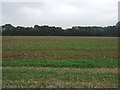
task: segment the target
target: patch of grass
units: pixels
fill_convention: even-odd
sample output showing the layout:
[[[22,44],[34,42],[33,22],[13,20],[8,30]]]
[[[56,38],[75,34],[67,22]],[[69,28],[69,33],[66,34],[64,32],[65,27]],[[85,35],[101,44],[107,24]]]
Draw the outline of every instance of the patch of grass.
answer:
[[[117,68],[118,66],[118,61],[116,60],[17,60],[15,61],[3,61],[2,64],[3,67],[25,67],[23,66],[28,67],[66,67],[81,68]]]
[[[78,71],[74,72],[70,70],[66,70],[66,68],[64,71],[59,69],[55,70],[48,70],[30,69],[31,70],[25,69],[3,69],[3,88],[31,88],[29,87],[36,88],[117,88],[118,86],[118,73],[116,72],[85,72],[87,71],[83,72]]]
[[[118,86],[118,71],[117,73],[118,63],[117,59],[118,57],[118,38],[116,37],[78,37],[50,36],[3,36],[2,41],[2,58],[3,62],[2,63],[3,68],[2,72],[3,84],[3,88],[117,88]]]
[[[2,57],[3,61],[6,60],[20,60],[33,59],[50,60],[59,60],[80,59],[116,59],[119,57],[117,56],[118,50],[118,38],[116,37],[73,37],[65,36],[67,37],[61,36],[3,36],[2,51]]]

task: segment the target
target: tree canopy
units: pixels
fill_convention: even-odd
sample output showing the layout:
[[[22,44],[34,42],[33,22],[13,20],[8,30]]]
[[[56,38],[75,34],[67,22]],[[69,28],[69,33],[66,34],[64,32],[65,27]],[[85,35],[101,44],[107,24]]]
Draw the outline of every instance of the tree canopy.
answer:
[[[6,24],[1,26],[2,28],[2,35],[5,36],[118,36],[119,34],[120,28],[119,30],[120,26],[120,22],[119,22],[116,25],[116,26],[99,27],[95,26],[90,26],[92,27],[88,26],[84,27],[80,26],[75,26],[71,28],[66,29],[62,29],[61,27],[50,26],[44,25],[45,26],[34,25],[34,27],[23,27],[19,26],[15,27],[14,26],[10,24]]]

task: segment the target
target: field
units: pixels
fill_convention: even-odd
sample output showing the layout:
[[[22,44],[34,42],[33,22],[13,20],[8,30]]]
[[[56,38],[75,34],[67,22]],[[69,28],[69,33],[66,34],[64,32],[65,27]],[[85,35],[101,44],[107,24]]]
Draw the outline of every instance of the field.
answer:
[[[3,59],[2,63],[3,69],[2,67],[3,88],[118,88],[118,60],[117,62],[118,56],[118,38],[116,37],[82,37],[54,36],[3,36],[2,47],[2,59]]]

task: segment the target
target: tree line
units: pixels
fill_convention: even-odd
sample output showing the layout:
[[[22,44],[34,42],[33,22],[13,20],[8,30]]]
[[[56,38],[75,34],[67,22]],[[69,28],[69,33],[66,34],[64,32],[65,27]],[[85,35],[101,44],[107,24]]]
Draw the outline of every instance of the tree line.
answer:
[[[84,27],[80,26],[75,26],[71,28],[66,29],[62,29],[61,27],[50,26],[44,25],[45,26],[34,25],[34,27],[24,27],[20,26],[14,27],[14,26],[10,24],[6,24],[1,26],[2,28],[2,32],[1,32],[3,36],[114,36],[116,37],[120,35],[119,33],[120,29],[119,30],[120,24],[120,22],[119,22],[114,26],[101,27],[93,26],[88,26]]]

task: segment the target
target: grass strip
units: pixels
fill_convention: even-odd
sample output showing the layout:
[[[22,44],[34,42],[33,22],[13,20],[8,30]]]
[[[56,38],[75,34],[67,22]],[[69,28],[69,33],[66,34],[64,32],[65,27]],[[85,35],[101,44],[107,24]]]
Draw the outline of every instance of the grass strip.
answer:
[[[2,64],[3,67],[64,67],[79,68],[118,68],[118,61],[116,60],[17,60],[15,61],[3,61]]]
[[[36,88],[117,88],[118,86],[118,73],[116,72],[85,72],[87,71],[83,72],[79,71],[74,72],[70,70],[66,70],[66,68],[64,71],[59,69],[60,70],[48,70],[30,69],[3,69],[3,84],[3,88],[31,88],[29,87]]]

